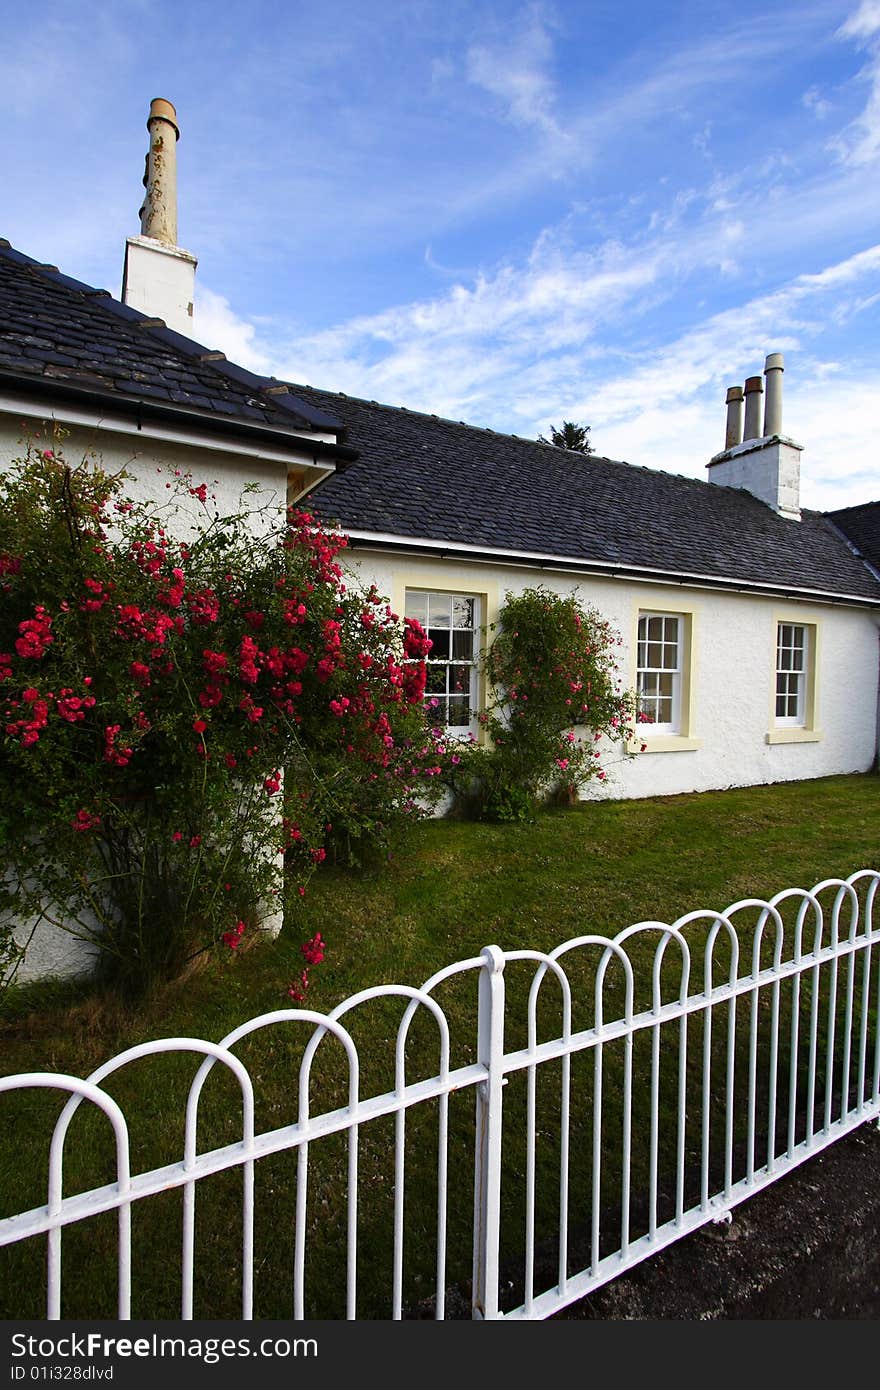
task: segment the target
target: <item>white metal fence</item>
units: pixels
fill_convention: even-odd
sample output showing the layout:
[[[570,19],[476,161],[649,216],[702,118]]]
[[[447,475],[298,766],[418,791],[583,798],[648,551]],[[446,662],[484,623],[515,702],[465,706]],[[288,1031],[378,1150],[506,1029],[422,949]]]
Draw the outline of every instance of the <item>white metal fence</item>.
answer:
[[[376,1239],[363,1240],[363,1210],[379,1204],[376,1151],[394,1173],[388,1180],[387,1268],[374,1317],[448,1316],[447,1287],[468,1287],[473,1318],[546,1318],[704,1223],[726,1218],[732,1208],[847,1132],[880,1114],[880,928],[873,919],[880,873],[865,869],[843,879],[738,902],[724,912],[693,911],[673,923],[639,922],[610,939],[584,934],[547,953],[493,947],[434,974],[420,989],[397,985],[361,991],[327,1015],[289,1008],[255,1017],[216,1043],[175,1037],[130,1048],[83,1079],[38,1072],[0,1079],[0,1092],[51,1087],[70,1094],[50,1137],[45,1204],[0,1221],[0,1247],[46,1238],[47,1318],[67,1316],[62,1280],[62,1235],[101,1213],[116,1213],[117,1318],[162,1316],[138,1300],[136,1264],[132,1310],[132,1213],[162,1193],[180,1194],[179,1317],[198,1316],[197,1190],[214,1175],[234,1170],[241,1177],[241,1214],[224,1222],[235,1226],[236,1307],[230,1316],[265,1317],[253,1290],[266,1254],[255,1240],[255,1182],[272,1155],[295,1154],[289,1214],[291,1256],[284,1269],[286,1312],[269,1316],[363,1316],[359,1272]],[[126,1115],[107,1084],[133,1062],[167,1053],[190,1053],[203,1059],[187,1082],[182,1159],[133,1173]],[[246,1038],[306,1027],[299,1051],[296,1119],[274,1128],[256,1125],[257,1091],[273,1054],[264,1054],[256,1077],[235,1052]],[[107,1116],[116,1147],[113,1181],[64,1196],[65,1145],[70,1125],[84,1100]],[[400,1012],[387,1040],[393,1059],[393,1085],[380,1094],[363,1094],[353,1022],[358,1011],[394,999]],[[241,1137],[202,1150],[198,1138],[200,1101],[218,1064],[235,1080]],[[463,976],[477,981],[475,1052],[459,1066],[440,996]],[[312,1114],[315,1062],[335,1037],[346,1061],[343,1104]],[[313,1311],[307,1275],[312,1256],[337,1259],[345,1301],[338,1314]],[[322,1183],[326,1203],[341,1210],[342,1249],[321,1252],[322,1222],[311,1215]],[[421,1034],[418,1057],[436,1057],[436,1070],[415,1080],[408,1075],[414,1020],[423,1014],[434,1034],[430,1049]],[[328,1193],[314,1160],[333,1135],[342,1137],[346,1154]],[[369,1178],[359,1183],[361,1138],[384,1116],[394,1133],[371,1144]],[[430,1253],[430,1285],[406,1280],[413,1242]],[[409,1125],[426,1105],[433,1109],[430,1138],[407,1143]],[[461,1223],[462,1191],[467,1190],[467,1227],[451,1267],[449,1222]],[[408,1182],[429,1172],[430,1190],[415,1213],[407,1199]],[[450,1103],[469,1112],[464,1141],[451,1135]],[[466,1243],[470,1268],[462,1272],[459,1253]]]

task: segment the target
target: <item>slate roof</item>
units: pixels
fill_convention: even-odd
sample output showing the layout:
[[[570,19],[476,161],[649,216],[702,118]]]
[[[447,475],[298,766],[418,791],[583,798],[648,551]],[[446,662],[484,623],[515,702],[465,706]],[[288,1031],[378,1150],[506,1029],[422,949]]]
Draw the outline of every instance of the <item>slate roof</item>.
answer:
[[[309,498],[310,508],[350,532],[425,539],[483,551],[488,556],[510,551],[581,562],[583,568],[644,571],[759,586],[880,601],[880,583],[821,513],[805,511],[801,523],[782,518],[748,492],[594,456],[585,456],[540,443],[430,416],[297,385],[294,392],[317,409],[333,411],[346,421],[345,440],[359,450],[357,462],[322,482]]]
[[[267,431],[280,441],[311,430],[338,434],[342,444],[309,443],[309,450],[334,455],[343,467],[310,494],[309,507],[355,536],[386,535],[412,550],[421,539],[488,559],[512,552],[576,569],[707,580],[718,584],[847,597],[880,604],[880,581],[826,516],[806,511],[800,523],[784,520],[747,492],[593,456],[586,456],[453,421],[258,376],[98,290],[24,256],[0,238],[0,383],[49,398],[66,392],[125,409],[172,412],[198,427]],[[870,507],[831,514],[834,522]]]
[[[857,550],[876,570],[880,571],[880,501],[835,510],[827,515],[830,519],[847,537]]]
[[[71,390],[97,395],[124,408],[135,401],[190,414],[194,424],[215,424],[219,421],[289,433],[295,430],[328,432],[340,429],[340,421],[294,397],[280,382],[254,374],[112,297],[109,293],[73,279],[18,252],[0,238],[0,380],[14,378],[18,386],[41,392]]]

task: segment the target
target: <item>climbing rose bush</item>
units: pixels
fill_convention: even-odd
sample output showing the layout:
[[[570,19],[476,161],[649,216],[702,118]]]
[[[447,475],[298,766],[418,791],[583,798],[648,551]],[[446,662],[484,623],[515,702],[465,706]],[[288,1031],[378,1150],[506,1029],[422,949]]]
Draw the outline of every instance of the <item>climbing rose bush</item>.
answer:
[[[495,820],[528,820],[541,800],[573,801],[591,779],[605,780],[603,761],[615,744],[623,756],[631,756],[630,741],[634,737],[635,696],[621,688],[616,657],[623,640],[595,609],[582,606],[575,595],[561,596],[539,587],[506,596],[485,660],[485,678],[491,698],[477,717],[489,735],[485,745],[464,745],[448,775],[464,813]]]
[[[347,584],[336,558],[347,542],[301,510],[283,517],[248,493],[235,515],[221,515],[208,485],[172,471],[157,479],[166,503],[138,500],[124,490],[132,480],[33,446],[0,479],[0,853],[5,871],[0,896],[0,968],[17,958],[10,927],[40,916],[97,946],[100,973],[134,993],[176,974],[191,958],[214,947],[228,954],[285,904],[290,919],[312,873],[329,855],[387,839],[398,821],[426,810],[438,792],[443,748],[427,729],[423,708],[426,638],[417,624],[401,622],[380,594]],[[290,991],[302,997],[310,968],[323,958],[324,942],[315,938],[304,947],[305,971]]]

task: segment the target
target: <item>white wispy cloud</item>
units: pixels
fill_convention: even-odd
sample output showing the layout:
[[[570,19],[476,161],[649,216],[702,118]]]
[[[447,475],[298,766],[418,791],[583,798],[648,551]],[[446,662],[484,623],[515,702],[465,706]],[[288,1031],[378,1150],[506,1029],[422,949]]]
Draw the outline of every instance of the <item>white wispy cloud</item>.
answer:
[[[837,32],[839,38],[854,41],[867,50],[870,57],[856,79],[868,85],[868,97],[862,112],[837,139],[835,146],[843,160],[848,164],[859,167],[875,162],[880,156],[880,0],[863,0],[858,9],[851,14]]]
[[[236,315],[227,299],[205,287],[199,285],[194,306],[194,337],[210,349],[223,351],[230,360],[259,374],[272,375],[272,359],[270,349],[259,345],[257,338],[258,332],[255,324]]]
[[[871,433],[877,428],[874,402],[880,389],[880,373],[875,369],[854,371],[853,375],[824,377],[820,364],[810,373],[810,360],[797,357],[798,368],[809,373],[803,380],[788,381],[793,372],[786,372],[784,430],[805,446],[801,466],[801,506],[820,511],[830,511],[880,498],[880,481]],[[665,402],[663,408],[646,408],[625,423],[601,429],[597,442],[610,456],[685,476],[705,478],[708,460],[723,448],[726,416],[723,391],[711,397]],[[759,353],[751,363],[751,374],[760,373],[764,358]]]
[[[728,309],[696,319],[676,337],[641,345],[638,330],[645,298],[672,293],[676,278],[693,272],[699,240],[630,247],[610,242],[595,252],[573,251],[549,229],[520,266],[508,264],[437,297],[345,322],[295,343],[239,318],[218,295],[198,296],[196,336],[255,369],[281,377],[535,437],[563,418],[591,423],[595,443],[604,454],[699,477],[724,436],[724,388],[760,371],[770,350],[793,353],[801,374],[794,381],[786,425],[822,464],[820,473],[805,469],[806,503],[831,508],[880,493],[880,477],[866,444],[876,433],[868,423],[879,373],[858,363],[844,376],[822,350],[823,335],[843,316],[860,312],[880,294],[880,245],[872,246],[816,272],[804,273]],[[625,324],[634,329],[634,343],[624,352],[619,341]],[[826,380],[821,397],[815,400],[811,388],[818,377]],[[707,237],[702,256],[715,254]]]
[[[516,125],[535,128],[557,140],[568,140],[554,113],[556,94],[551,71],[553,56],[553,39],[544,7],[534,4],[521,11],[505,28],[504,36],[491,43],[485,41],[473,44],[467,49],[466,64],[468,80],[499,100],[504,117]]]
[[[870,38],[880,30],[880,0],[861,0],[859,7],[845,21],[837,31],[840,36],[846,38],[865,39]]]
[[[801,99],[804,107],[815,115],[817,119],[823,120],[833,111],[833,105],[827,98],[823,97],[818,87],[812,86],[804,92]]]

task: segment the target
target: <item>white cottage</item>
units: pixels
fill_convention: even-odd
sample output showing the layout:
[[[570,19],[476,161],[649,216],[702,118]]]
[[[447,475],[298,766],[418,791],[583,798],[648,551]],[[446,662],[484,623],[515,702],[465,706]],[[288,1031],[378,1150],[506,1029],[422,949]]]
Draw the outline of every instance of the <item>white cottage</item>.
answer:
[[[775,353],[767,362],[769,419],[760,419],[752,405],[744,428],[733,403],[726,448],[709,463],[707,483],[300,387],[305,402],[345,419],[345,441],[358,448],[358,461],[320,485],[311,504],[349,534],[358,572],[390,594],[395,608],[426,618],[434,642],[435,691],[446,692],[450,732],[477,732],[466,709],[479,703],[477,659],[481,630],[494,621],[504,594],[540,584],[560,593],[576,591],[614,624],[625,640],[623,680],[640,692],[647,752],[619,767],[597,794],[632,797],[806,778],[871,768],[877,750],[878,574],[840,530],[848,521],[799,508],[800,447],[781,432],[781,357]],[[472,663],[470,703],[454,698],[466,649]],[[751,378],[746,396],[760,399],[761,378]]]
[[[22,433],[51,418],[69,430],[71,451],[95,450],[109,469],[125,466],[146,490],[163,486],[158,469],[179,468],[199,479],[218,479],[221,500],[236,500],[244,484],[254,482],[279,505],[300,499],[349,534],[353,568],[388,594],[396,610],[422,618],[433,640],[431,683],[452,734],[478,732],[479,650],[506,594],[539,584],[580,597],[600,610],[624,637],[623,681],[641,694],[647,752],[620,765],[596,794],[635,797],[864,771],[876,762],[880,601],[877,504],[826,515],[800,509],[801,446],[782,432],[782,356],[768,356],[764,373],[729,391],[725,449],[710,461],[704,482],[253,374],[188,337],[196,257],[177,245],[174,149],[179,134],[173,105],[153,101],[141,233],[127,242],[122,302],[0,243],[0,465],[19,451]]]

